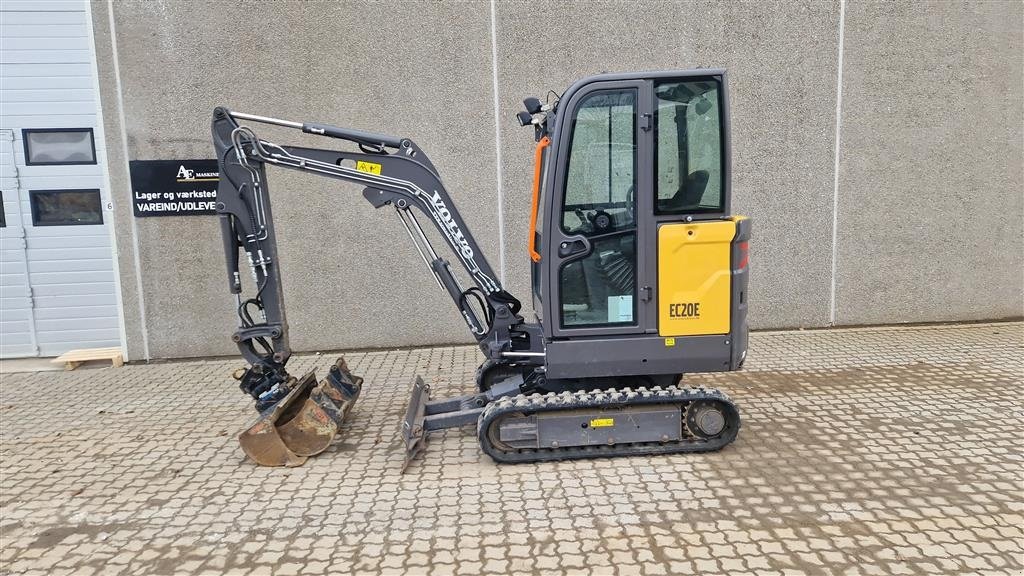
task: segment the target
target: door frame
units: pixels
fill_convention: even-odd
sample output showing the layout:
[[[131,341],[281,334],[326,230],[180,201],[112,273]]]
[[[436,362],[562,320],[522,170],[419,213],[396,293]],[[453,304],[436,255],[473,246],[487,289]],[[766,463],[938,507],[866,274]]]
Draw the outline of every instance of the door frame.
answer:
[[[656,331],[656,307],[652,298],[646,298],[644,289],[651,274],[649,269],[653,247],[645,245],[644,230],[653,225],[653,221],[647,221],[653,213],[653,157],[651,153],[652,140],[649,120],[653,110],[653,89],[650,80],[639,78],[597,80],[573,87],[568,98],[561,100],[554,130],[555,142],[549,161],[552,165],[545,188],[551,192],[546,195],[543,252],[547,262],[544,286],[547,296],[544,300],[545,317],[549,320],[544,323],[545,337],[552,338],[622,334],[641,334],[653,327]],[[564,259],[558,252],[562,242],[587,241],[583,235],[567,235],[562,229],[562,207],[565,191],[567,160],[571,148],[572,120],[582,100],[595,92],[622,89],[636,89],[634,133],[636,148],[635,180],[636,250],[636,305],[635,324],[622,326],[562,327],[560,270],[565,264],[583,258],[586,254],[575,254]]]
[[[11,295],[10,291],[15,286],[5,286],[3,298],[24,298],[27,302],[27,321],[31,353],[27,354],[14,353],[9,355],[0,352],[0,357],[7,359],[12,358],[39,357],[39,348],[35,317],[35,310],[27,254],[27,233],[25,227],[25,214],[23,210],[27,195],[22,186],[15,154],[13,130],[4,129],[0,131],[0,146],[4,154],[9,154],[11,159],[9,177],[14,183],[13,187],[4,191],[13,196],[4,198],[0,205],[0,210],[4,211],[5,226],[0,229],[0,236],[3,240],[3,251],[18,252],[25,283],[17,288],[23,288],[23,294]],[[10,204],[15,208],[13,213],[7,211],[4,204]]]

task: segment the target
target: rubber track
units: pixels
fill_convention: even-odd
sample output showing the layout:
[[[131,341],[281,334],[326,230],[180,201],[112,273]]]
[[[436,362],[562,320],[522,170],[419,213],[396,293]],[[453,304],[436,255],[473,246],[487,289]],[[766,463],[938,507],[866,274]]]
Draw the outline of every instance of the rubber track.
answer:
[[[503,463],[521,463],[638,455],[652,455],[714,451],[723,448],[735,439],[740,427],[740,419],[737,407],[724,392],[709,388],[656,387],[651,388],[621,389],[524,395],[503,398],[488,405],[478,421],[478,436],[482,450],[496,461]],[[713,402],[721,408],[726,419],[726,428],[717,437],[701,438],[684,429],[684,438],[677,441],[557,448],[523,449],[504,451],[492,445],[487,432],[502,416],[513,413],[532,414],[565,410],[647,405],[682,404],[683,411],[690,403],[703,400]]]

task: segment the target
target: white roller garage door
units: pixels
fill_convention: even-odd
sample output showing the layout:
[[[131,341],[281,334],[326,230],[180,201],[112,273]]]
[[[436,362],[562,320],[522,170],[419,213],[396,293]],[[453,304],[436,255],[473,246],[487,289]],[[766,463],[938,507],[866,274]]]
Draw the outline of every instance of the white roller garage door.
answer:
[[[4,212],[0,266],[0,356],[54,356],[71,349],[116,346],[121,343],[110,231],[111,215],[102,170],[103,142],[98,133],[99,123],[88,7],[85,1],[28,2],[8,0],[0,3],[0,121],[3,163],[2,188]]]

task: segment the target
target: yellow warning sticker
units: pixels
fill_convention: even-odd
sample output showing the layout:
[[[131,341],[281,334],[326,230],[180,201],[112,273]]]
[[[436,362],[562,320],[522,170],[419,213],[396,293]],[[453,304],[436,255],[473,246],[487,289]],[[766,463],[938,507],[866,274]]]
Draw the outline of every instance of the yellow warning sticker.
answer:
[[[667,337],[669,338],[665,338],[664,342],[666,347],[674,347],[675,345],[675,338],[673,337]]]
[[[379,175],[381,174],[381,164],[363,161],[358,161],[355,168],[359,171],[372,174]]]
[[[589,424],[591,428],[609,427],[614,426],[614,418],[602,418],[600,419],[592,419]]]

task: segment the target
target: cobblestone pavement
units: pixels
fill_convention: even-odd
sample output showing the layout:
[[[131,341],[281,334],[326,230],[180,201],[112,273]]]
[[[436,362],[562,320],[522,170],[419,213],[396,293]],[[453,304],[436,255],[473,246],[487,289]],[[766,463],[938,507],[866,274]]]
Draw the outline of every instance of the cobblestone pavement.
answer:
[[[305,574],[338,573],[443,574],[726,574],[921,574],[925,573],[1018,574],[1024,572],[1022,477],[1024,324],[1005,323],[938,327],[754,333],[745,372],[688,377],[690,382],[720,386],[738,402],[745,423],[736,443],[717,453],[498,467],[480,453],[471,428],[440,434],[403,476],[394,433],[415,373],[434,383],[435,395],[469,392],[479,353],[468,346],[348,354],[349,365],[366,379],[365,392],[339,442],[300,469],[263,469],[245,460],[233,436],[254,417],[249,404],[227,377],[237,360],[175,362],[73,372],[4,375],[0,392],[2,479],[0,483],[0,572],[13,574],[170,573]],[[295,372],[329,364],[329,357],[296,357]]]

